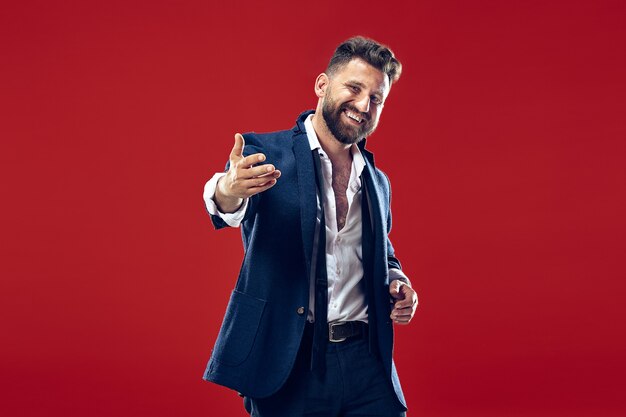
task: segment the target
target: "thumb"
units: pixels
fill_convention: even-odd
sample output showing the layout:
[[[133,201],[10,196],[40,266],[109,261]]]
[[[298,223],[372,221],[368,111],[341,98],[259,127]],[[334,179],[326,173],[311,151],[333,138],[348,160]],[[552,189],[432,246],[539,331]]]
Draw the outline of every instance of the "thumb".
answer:
[[[243,158],[243,151],[245,144],[245,143],[244,139],[242,135],[236,132],[235,137],[235,142],[230,154],[230,160]]]
[[[400,293],[401,284],[399,280],[395,280],[390,284],[389,291],[390,295],[394,298],[397,299],[403,297]]]

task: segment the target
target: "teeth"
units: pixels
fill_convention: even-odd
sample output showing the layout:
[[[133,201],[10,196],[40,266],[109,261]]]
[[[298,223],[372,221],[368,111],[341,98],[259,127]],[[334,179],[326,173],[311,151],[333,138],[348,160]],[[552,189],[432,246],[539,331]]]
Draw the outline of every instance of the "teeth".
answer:
[[[362,119],[353,113],[349,111],[345,111],[346,115],[352,119],[360,123]]]

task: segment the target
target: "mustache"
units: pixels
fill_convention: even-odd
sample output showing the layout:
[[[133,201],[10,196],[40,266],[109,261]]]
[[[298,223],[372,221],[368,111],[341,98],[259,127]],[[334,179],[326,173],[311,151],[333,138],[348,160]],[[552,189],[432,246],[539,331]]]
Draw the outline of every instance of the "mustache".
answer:
[[[341,111],[348,110],[358,115],[363,119],[367,121],[370,121],[371,117],[370,117],[369,113],[365,113],[360,111],[353,106],[349,104],[345,104],[341,105],[339,110]]]

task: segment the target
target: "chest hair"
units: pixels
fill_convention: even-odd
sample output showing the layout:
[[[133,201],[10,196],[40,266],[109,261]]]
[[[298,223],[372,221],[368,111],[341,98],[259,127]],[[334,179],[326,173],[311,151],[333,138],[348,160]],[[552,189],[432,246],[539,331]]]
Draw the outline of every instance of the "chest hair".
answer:
[[[347,161],[343,163],[337,163],[333,162],[332,169],[332,186],[334,193],[335,199],[337,226],[338,231],[342,230],[345,225],[348,209],[348,201],[346,193],[350,178],[351,168],[351,161]]]

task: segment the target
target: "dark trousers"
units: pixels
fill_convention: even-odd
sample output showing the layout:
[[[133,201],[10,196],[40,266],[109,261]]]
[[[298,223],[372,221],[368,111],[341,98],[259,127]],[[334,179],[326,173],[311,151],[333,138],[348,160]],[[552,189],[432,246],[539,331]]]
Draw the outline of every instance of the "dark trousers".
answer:
[[[404,407],[398,401],[390,381],[386,376],[382,362],[369,352],[367,337],[355,337],[339,343],[328,343],[326,354],[326,372],[322,378],[310,371],[310,356],[312,332],[312,326],[307,325],[300,350],[291,374],[282,388],[275,394],[267,398],[260,399],[244,398],[244,404],[251,417],[297,417],[301,416],[320,417],[401,417],[406,415]]]

